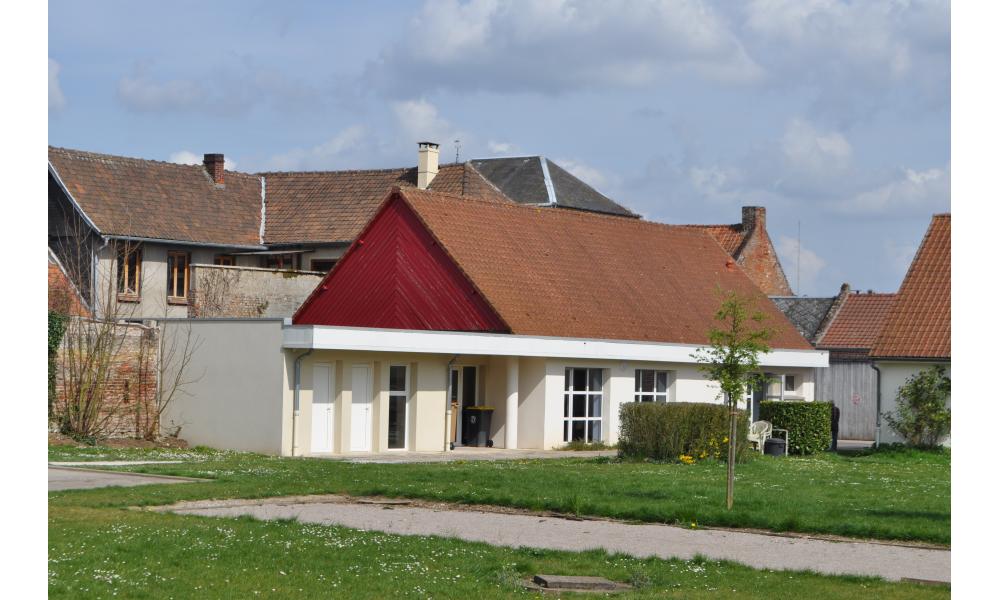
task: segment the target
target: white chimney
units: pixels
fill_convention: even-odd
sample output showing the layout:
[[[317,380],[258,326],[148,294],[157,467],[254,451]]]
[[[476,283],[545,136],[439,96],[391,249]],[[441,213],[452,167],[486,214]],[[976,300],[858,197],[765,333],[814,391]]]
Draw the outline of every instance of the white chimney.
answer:
[[[418,142],[418,151],[417,184],[418,189],[427,189],[437,174],[439,162],[439,145],[432,142]]]

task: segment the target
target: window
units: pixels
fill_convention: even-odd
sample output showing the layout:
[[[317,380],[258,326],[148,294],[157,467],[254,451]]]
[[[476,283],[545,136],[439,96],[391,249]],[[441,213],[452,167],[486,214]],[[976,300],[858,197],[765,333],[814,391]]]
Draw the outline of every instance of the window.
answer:
[[[168,302],[186,302],[188,291],[189,268],[190,256],[187,252],[168,252],[167,279],[167,294]]]
[[[235,266],[235,257],[232,255],[224,254],[220,254],[215,256],[214,263],[215,265],[226,266]]]
[[[640,369],[635,369],[635,402],[667,402],[670,377],[670,372],[662,370]]]
[[[602,439],[603,371],[602,369],[579,368],[566,368],[564,383],[564,442],[576,441],[593,442]]]
[[[117,289],[119,299],[128,300],[139,300],[141,281],[142,251],[140,246],[127,244],[119,250],[117,258],[117,272],[118,276]]]
[[[333,268],[338,261],[335,259],[321,259],[314,259],[310,261],[310,270],[315,271],[325,272],[329,272]]]
[[[284,270],[297,270],[299,267],[299,261],[300,255],[295,253],[285,253],[281,254],[274,254],[262,256],[261,265],[264,268]]]
[[[794,375],[785,375],[784,378],[785,383],[784,384],[784,388],[786,392],[796,392],[796,383]]]
[[[408,367],[404,365],[392,365],[389,369],[389,405],[388,428],[388,449],[405,449],[406,445],[407,390],[408,372]]]

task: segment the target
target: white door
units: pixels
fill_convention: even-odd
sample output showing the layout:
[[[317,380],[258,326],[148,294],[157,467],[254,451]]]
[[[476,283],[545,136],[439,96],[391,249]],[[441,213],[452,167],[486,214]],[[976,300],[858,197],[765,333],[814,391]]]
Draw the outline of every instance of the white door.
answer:
[[[352,398],[350,451],[371,451],[372,416],[372,408],[373,400],[371,391],[370,370],[369,365],[353,365],[352,370]]]
[[[331,378],[332,372],[330,364],[315,364],[313,368],[312,432],[311,439],[311,453],[332,453],[333,448],[334,414],[333,407]]]

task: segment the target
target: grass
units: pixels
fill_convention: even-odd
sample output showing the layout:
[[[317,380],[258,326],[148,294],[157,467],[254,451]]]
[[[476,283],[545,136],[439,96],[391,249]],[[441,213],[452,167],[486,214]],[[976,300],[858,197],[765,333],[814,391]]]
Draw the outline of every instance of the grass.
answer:
[[[285,459],[246,453],[218,452],[206,449],[160,450],[52,447],[49,460],[149,459],[184,460],[182,464],[132,466],[127,470],[211,478],[212,483],[166,486],[148,491],[120,490],[113,496],[118,503],[159,504],[188,499],[280,496],[292,494],[335,493],[417,498],[475,504],[489,504],[641,521],[739,527],[950,544],[950,453],[907,450],[781,458],[761,457],[737,468],[736,507],[731,513],[724,510],[725,464],[705,461],[694,465],[637,463],[620,463],[606,458],[417,464],[356,464],[320,459]]]
[[[246,518],[224,519],[124,510],[124,506],[134,501],[160,502],[164,488],[196,488],[202,484],[60,492],[50,495],[49,526],[49,598],[57,598],[433,598],[519,598],[533,596],[520,587],[520,581],[537,573],[596,575],[640,586],[631,592],[615,597],[708,599],[718,597],[776,599],[941,599],[949,597],[950,588],[886,582],[871,578],[825,576],[811,573],[755,570],[732,563],[697,559],[688,561],[633,558],[596,551],[577,553],[502,548],[434,537],[401,536],[285,521],[262,522]]]

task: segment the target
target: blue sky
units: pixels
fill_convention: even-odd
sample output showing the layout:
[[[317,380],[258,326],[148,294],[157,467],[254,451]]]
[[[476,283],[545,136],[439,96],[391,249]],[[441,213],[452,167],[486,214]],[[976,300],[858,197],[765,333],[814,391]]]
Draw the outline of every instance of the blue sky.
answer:
[[[933,213],[950,211],[950,10],[947,2],[801,0],[733,2],[659,1],[430,0],[401,2],[49,2],[49,142],[54,145],[163,160],[190,161],[207,152],[223,152],[238,170],[371,168],[414,164],[418,139],[440,141],[444,158],[453,159],[460,138],[462,159],[543,153],[610,196],[651,219],[674,223],[737,223],[742,204],[768,207],[768,226],[793,287],[808,295],[833,295],[843,281],[859,289],[895,291]],[[795,239],[801,223],[802,251],[797,254]]]

